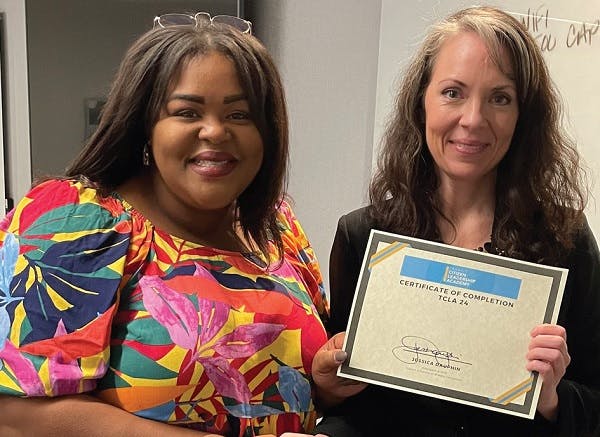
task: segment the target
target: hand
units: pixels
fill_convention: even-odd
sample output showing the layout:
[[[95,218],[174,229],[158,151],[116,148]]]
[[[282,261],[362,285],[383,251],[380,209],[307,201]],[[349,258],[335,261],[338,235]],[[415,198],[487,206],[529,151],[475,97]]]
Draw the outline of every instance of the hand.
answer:
[[[321,408],[332,406],[341,402],[346,398],[357,394],[365,388],[367,384],[344,378],[338,377],[336,373],[338,368],[347,358],[347,353],[341,350],[345,337],[345,333],[338,333],[331,338],[319,349],[315,355],[312,366],[312,378],[316,385],[317,399]]]
[[[561,326],[557,325],[543,324],[535,327],[530,334],[532,338],[529,344],[529,350],[526,356],[527,360],[526,368],[530,371],[538,372],[543,381],[538,404],[538,412],[548,420],[555,421],[558,414],[558,395],[556,389],[558,384],[564,375],[571,360],[568,351],[566,340],[566,330]]]

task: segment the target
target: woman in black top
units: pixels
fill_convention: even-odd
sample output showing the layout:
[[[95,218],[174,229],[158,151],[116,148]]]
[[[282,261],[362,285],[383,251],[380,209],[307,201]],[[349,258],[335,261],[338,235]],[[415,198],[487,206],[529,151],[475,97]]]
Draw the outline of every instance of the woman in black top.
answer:
[[[385,134],[377,172],[370,186],[371,205],[340,218],[330,260],[331,308],[330,333],[344,331],[370,229],[379,229],[467,248],[484,250],[518,259],[569,268],[569,274],[557,325],[532,326],[529,350],[524,352],[527,370],[538,372],[543,383],[534,421],[377,386],[352,385],[334,376],[334,357],[342,358],[340,336],[334,337],[312,366],[325,416],[318,431],[331,436],[428,435],[442,436],[539,435],[583,436],[600,434],[600,296],[598,292],[600,259],[597,246],[583,214],[586,196],[576,148],[560,127],[561,106],[539,48],[523,26],[511,16],[494,8],[478,7],[461,10],[433,27],[411,63],[399,88],[394,111]]]

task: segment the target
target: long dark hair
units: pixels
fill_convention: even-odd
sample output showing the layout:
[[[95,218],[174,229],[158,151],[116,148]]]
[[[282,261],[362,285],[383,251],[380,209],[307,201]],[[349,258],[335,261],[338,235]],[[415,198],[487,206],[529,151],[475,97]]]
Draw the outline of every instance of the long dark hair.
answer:
[[[519,116],[509,150],[499,165],[496,187],[496,204],[491,246],[512,257],[551,264],[557,263],[565,251],[572,247],[575,233],[582,225],[584,208],[587,198],[583,173],[574,143],[560,127],[562,112],[560,100],[551,80],[540,50],[534,40],[517,20],[497,8],[475,7],[462,10],[433,26],[408,68],[399,87],[392,116],[388,121],[376,172],[370,187],[371,211],[378,226],[384,229],[437,241],[440,237],[435,216],[442,214],[436,199],[438,184],[434,161],[425,143],[425,117],[423,99],[439,49],[448,38],[460,32],[474,32],[486,43],[492,60],[500,67],[501,53],[505,50],[510,57],[519,101]]]
[[[225,25],[213,25],[195,29],[181,26],[153,29],[142,36],[129,48],[115,76],[97,128],[80,153],[67,169],[66,177],[82,179],[105,195],[143,170],[142,152],[163,107],[169,87],[185,63],[195,57],[215,51],[229,58],[234,64],[242,87],[248,99],[251,113],[264,144],[264,159],[256,177],[238,198],[236,215],[242,230],[248,241],[254,241],[265,257],[270,260],[268,248],[269,240],[274,241],[280,258],[283,252],[283,245],[276,219],[277,210],[285,191],[288,160],[288,122],[284,94],[279,74],[268,52],[257,39]]]

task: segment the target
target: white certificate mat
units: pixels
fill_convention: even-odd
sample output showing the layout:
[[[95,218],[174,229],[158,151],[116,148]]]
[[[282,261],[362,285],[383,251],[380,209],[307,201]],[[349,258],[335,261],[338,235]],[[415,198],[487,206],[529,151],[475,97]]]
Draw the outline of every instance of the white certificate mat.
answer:
[[[530,330],[540,323],[556,323],[568,270],[540,265],[484,253],[378,231],[371,231],[348,324],[344,349],[350,356],[337,372],[340,376],[533,419],[541,386],[538,376],[525,369]]]

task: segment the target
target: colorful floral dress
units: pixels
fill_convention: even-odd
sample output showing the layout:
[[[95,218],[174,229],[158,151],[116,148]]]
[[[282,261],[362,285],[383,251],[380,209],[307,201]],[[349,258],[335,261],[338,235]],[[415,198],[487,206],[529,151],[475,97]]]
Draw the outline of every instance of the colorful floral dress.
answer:
[[[266,270],[256,258],[239,253],[215,249],[184,241],[157,228],[118,196],[100,197],[95,190],[71,181],[52,180],[35,187],[0,224],[0,393],[21,396],[53,396],[89,392],[110,403],[139,416],[230,436],[241,436],[312,430],[316,416],[311,398],[310,369],[314,354],[327,338],[320,318],[328,312],[316,259],[302,230],[287,203],[280,205],[279,216],[285,251],[283,263],[274,263]]]

